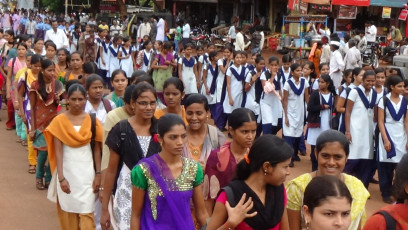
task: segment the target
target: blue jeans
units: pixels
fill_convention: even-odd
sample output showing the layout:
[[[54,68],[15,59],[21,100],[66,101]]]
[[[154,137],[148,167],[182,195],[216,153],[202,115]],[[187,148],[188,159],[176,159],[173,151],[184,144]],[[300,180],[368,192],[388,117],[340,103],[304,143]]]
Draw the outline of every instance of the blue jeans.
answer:
[[[173,49],[177,52],[175,53],[178,53],[178,46],[180,41],[175,39],[174,38],[175,49]]]
[[[382,196],[383,197],[390,197],[392,194],[392,184],[394,175],[394,171],[397,167],[397,163],[378,162],[378,169],[379,185]]]

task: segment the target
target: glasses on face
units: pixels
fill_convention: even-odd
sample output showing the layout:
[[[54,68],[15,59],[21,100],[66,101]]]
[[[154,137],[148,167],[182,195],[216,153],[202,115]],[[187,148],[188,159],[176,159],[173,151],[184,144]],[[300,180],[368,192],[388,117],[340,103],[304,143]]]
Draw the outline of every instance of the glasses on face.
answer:
[[[145,108],[149,107],[147,106],[150,105],[150,107],[155,107],[157,103],[156,101],[152,102],[148,103],[150,102],[142,101],[136,101],[137,104]]]

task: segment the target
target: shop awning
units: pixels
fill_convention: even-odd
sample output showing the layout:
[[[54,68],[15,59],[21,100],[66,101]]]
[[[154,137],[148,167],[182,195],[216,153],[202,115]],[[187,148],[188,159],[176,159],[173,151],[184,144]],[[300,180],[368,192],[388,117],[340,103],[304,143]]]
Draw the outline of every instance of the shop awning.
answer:
[[[406,1],[404,0],[371,0],[371,1],[370,5],[373,6],[393,7],[398,8],[403,8],[406,3]]]
[[[341,5],[358,6],[369,6],[370,4],[370,0],[332,0],[332,5]],[[385,0],[383,1],[387,1],[389,0]]]
[[[330,0],[302,0],[302,2],[307,3],[315,4],[320,5],[328,5],[330,4]]]
[[[175,2],[192,2],[207,3],[218,3],[218,0],[172,0]]]

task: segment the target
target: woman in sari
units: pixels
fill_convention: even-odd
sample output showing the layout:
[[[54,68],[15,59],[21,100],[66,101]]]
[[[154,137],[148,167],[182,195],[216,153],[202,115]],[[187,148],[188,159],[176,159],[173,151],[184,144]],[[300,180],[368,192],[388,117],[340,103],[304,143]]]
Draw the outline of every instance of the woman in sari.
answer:
[[[256,128],[257,126],[255,114],[251,110],[244,108],[238,108],[231,112],[228,121],[228,130],[229,134],[232,138],[231,142],[225,144],[219,148],[212,151],[209,156],[206,164],[203,188],[207,211],[211,214],[218,194],[221,188],[226,186],[232,180],[235,175],[237,164],[243,159],[245,154],[247,154],[256,136]]]
[[[104,183],[104,192],[102,202],[102,206],[101,225],[103,229],[108,229],[111,224],[111,218],[108,212],[108,207],[109,199],[112,193],[114,194],[113,203],[113,216],[120,229],[130,229],[130,223],[132,192],[132,188],[130,182],[132,168],[142,159],[160,151],[160,144],[153,139],[157,132],[156,120],[153,115],[156,108],[156,99],[155,89],[150,85],[146,83],[139,83],[133,91],[131,104],[134,111],[133,116],[116,124],[109,133],[105,143],[109,148],[110,152],[108,168],[106,169]]]
[[[179,115],[184,120],[185,124],[189,124],[188,123],[186,119],[186,113],[185,108],[182,104],[183,97],[185,96],[184,87],[184,85],[182,81],[178,78],[174,77],[170,77],[170,78],[165,81],[164,80],[163,89],[163,94],[162,94],[165,102],[167,106],[166,108],[156,110],[155,114],[154,114],[157,119],[166,114],[171,113]]]
[[[51,175],[49,166],[44,167],[47,159],[47,145],[44,139],[43,132],[57,114],[57,109],[60,98],[63,92],[63,87],[61,83],[55,79],[55,65],[50,59],[46,59],[41,62],[41,71],[38,75],[38,79],[32,82],[29,92],[29,99],[31,111],[30,113],[31,121],[29,132],[30,139],[33,140],[33,147],[38,150],[36,181],[36,187],[40,190],[47,188],[51,180]],[[43,180],[45,174],[45,186]]]
[[[53,184],[57,187],[51,187],[47,194],[49,195],[54,191],[56,193],[57,211],[61,230],[80,229],[95,229],[94,216],[94,204],[99,187],[101,178],[101,144],[103,131],[100,121],[95,117],[93,118],[83,110],[86,100],[86,92],[84,87],[79,84],[74,84],[68,89],[67,98],[67,103],[71,106],[69,110],[55,117],[47,128],[44,133],[48,146],[50,166],[53,173]]]
[[[257,229],[288,230],[289,226],[285,207],[287,202],[286,191],[283,184],[286,178],[289,174],[289,164],[292,156],[293,150],[285,141],[271,134],[267,134],[258,138],[251,147],[250,152],[240,162],[237,167],[237,176],[218,196],[212,217],[207,228],[208,230],[224,228],[225,229],[248,230]]]
[[[185,125],[182,119],[178,116],[174,114],[165,114],[158,122],[158,141],[161,143],[162,149],[159,153],[145,159],[135,167],[133,168],[131,177],[133,186],[131,229],[186,229],[190,230],[195,229],[192,216],[190,209],[190,200],[192,199],[196,212],[197,219],[201,226],[205,224],[208,217],[205,207],[202,192],[203,171],[200,165],[195,161],[184,157],[180,157],[185,144],[187,135]]]

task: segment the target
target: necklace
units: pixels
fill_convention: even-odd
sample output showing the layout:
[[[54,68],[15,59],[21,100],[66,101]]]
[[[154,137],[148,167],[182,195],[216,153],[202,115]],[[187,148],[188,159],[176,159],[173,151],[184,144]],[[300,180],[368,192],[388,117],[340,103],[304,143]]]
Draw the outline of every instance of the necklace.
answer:
[[[197,157],[201,155],[202,144],[198,146],[193,146],[193,145],[189,140],[188,145],[189,143],[189,149],[191,153],[194,157]]]

